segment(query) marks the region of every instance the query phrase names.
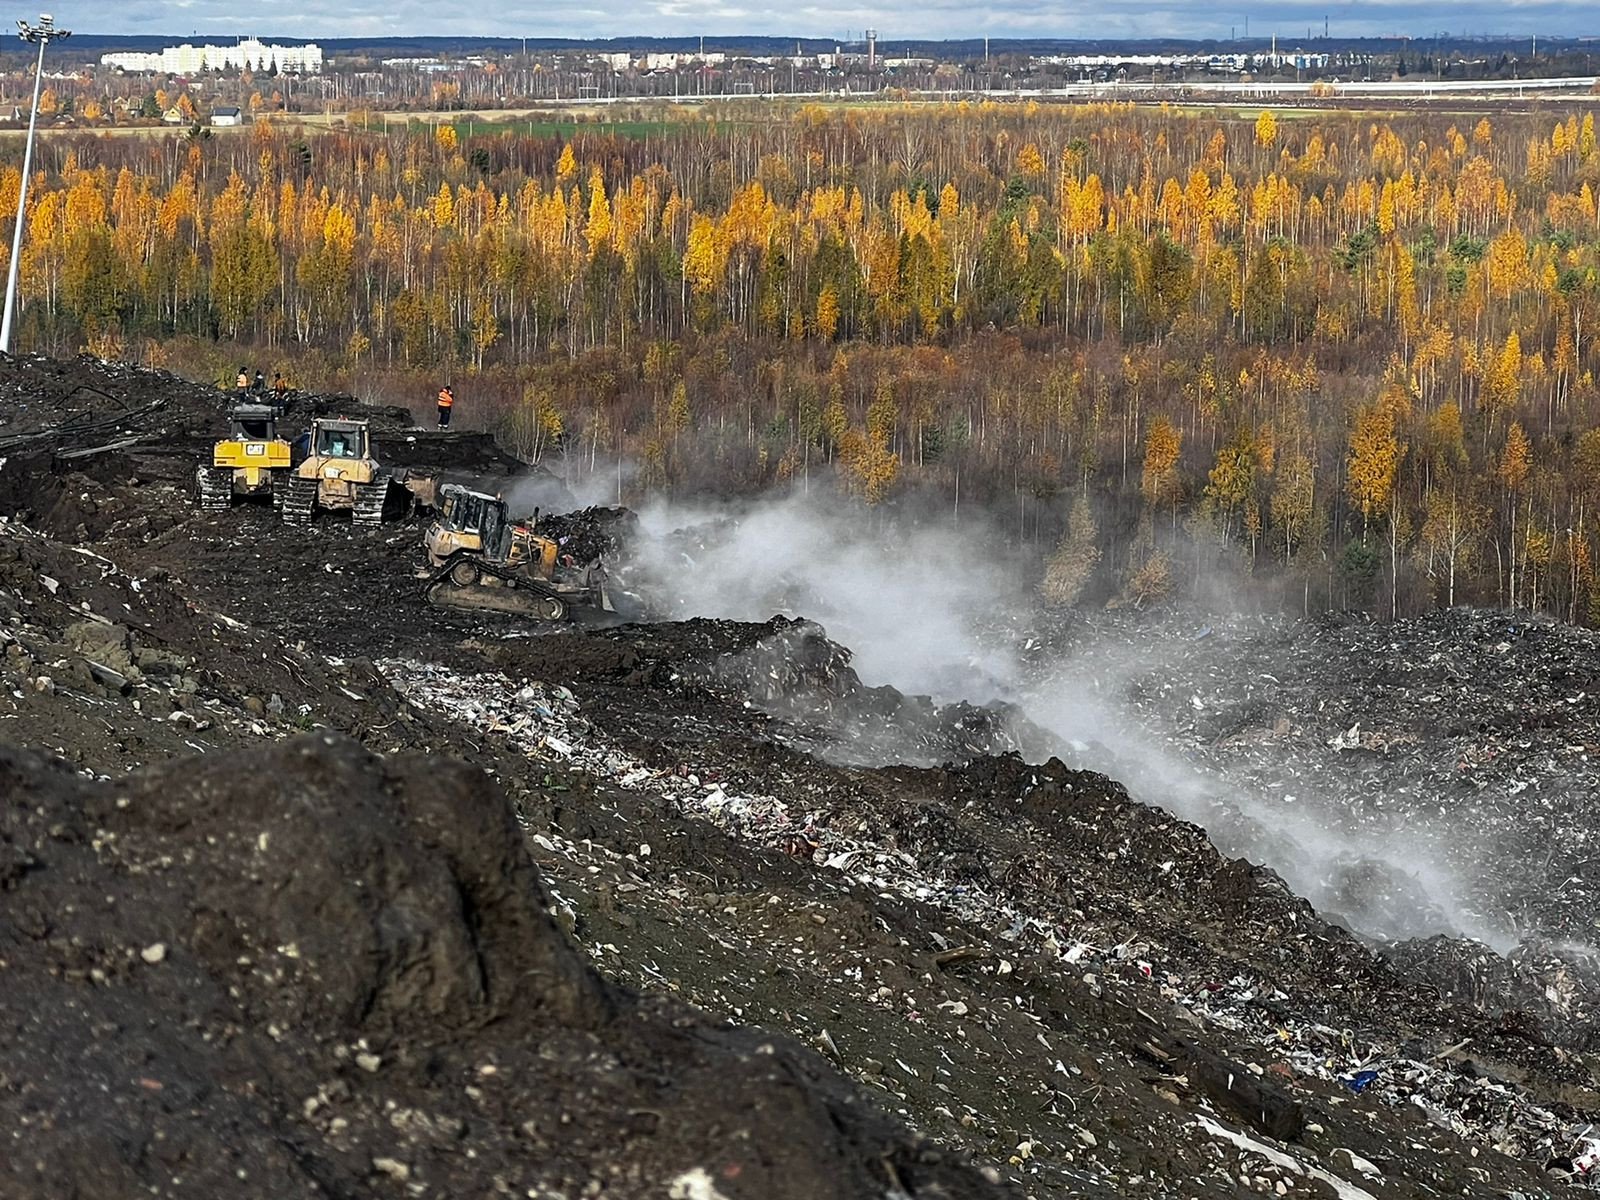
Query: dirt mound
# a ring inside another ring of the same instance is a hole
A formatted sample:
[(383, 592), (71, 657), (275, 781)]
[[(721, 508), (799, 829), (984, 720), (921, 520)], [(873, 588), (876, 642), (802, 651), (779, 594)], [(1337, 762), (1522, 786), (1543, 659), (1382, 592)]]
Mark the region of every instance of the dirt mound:
[[(489, 433), (477, 432), (448, 432), (410, 428), (384, 429), (376, 427), (372, 440), (378, 460), (389, 466), (435, 468), (449, 473), (464, 472), (474, 477), (487, 476), (500, 478), (523, 475), (554, 479), (547, 470), (526, 463), (503, 450)], [(373, 410), (359, 409), (363, 415)]]
[(543, 637), (473, 644), (491, 665), (518, 678), (568, 684), (594, 697), (597, 710), (618, 716), (631, 712), (650, 728), (650, 710), (663, 711), (662, 701), (631, 689), (670, 693), (672, 706), (690, 706), (729, 739), (743, 739), (753, 714), (774, 719), (763, 727), (761, 736), (834, 762), (862, 765), (889, 763), (936, 764), (1013, 750), (1030, 740), (1030, 729), (1017, 713), (1003, 705), (940, 704), (887, 687), (866, 687), (852, 668), (850, 651), (829, 639), (820, 624), (778, 616), (762, 623), (706, 619), (629, 625), (582, 634), (566, 632)]
[(655, 682), (660, 665), (643, 658), (636, 648), (620, 641), (597, 638), (574, 632), (558, 631), (541, 637), (476, 643), (469, 648), (479, 651), (490, 664), (518, 678), (573, 685), (600, 684), (619, 686), (648, 686)]
[(144, 773), (114, 786), (90, 784), (25, 753), (0, 751), (0, 884), (8, 898), (0, 919), (0, 1020), (9, 1031), (0, 1120), (28, 1136), (28, 1152), (0, 1158), (0, 1194), (16, 1197), (367, 1195), (398, 1186), (445, 1195), (576, 1193), (586, 1187), (616, 1196), (879, 1197), (894, 1186), (915, 1197), (973, 1197), (1005, 1193), (866, 1110), (821, 1063), (780, 1037), (730, 1028), (672, 1004), (646, 1003), (601, 981), (564, 937), (508, 808), (477, 772), (432, 758), (377, 759), (348, 742), (317, 737), (247, 754)]
[(0, 454), (25, 446), (41, 444), (78, 448), (121, 439), (189, 435), (208, 428), (225, 403), (224, 392), (160, 371), (152, 371), (83, 355), (75, 359), (57, 360), (34, 356), (5, 359), (0, 374)]
[(794, 724), (824, 730), (824, 739), (811, 746), (831, 761), (863, 765), (890, 763), (928, 764), (966, 761), (972, 757), (1017, 749), (1030, 734), (1019, 715), (1004, 705), (979, 706), (964, 702), (940, 705), (925, 696), (908, 695), (890, 686), (867, 687), (851, 665), (852, 652), (829, 639), (821, 625), (778, 617), (754, 628), (759, 634), (742, 648), (678, 667), (683, 676), (732, 702), (751, 705)]

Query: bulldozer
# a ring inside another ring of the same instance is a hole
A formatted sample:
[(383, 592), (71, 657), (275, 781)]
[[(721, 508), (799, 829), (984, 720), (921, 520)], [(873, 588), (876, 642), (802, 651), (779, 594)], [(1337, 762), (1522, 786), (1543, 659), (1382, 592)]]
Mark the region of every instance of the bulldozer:
[(240, 404), (229, 411), (229, 435), (214, 444), (210, 466), (203, 463), (196, 468), (196, 488), (200, 509), (208, 511), (224, 511), (230, 507), (235, 497), (270, 497), (275, 504), (281, 503), (283, 478), (291, 464), (291, 446), (277, 434), (275, 409), (268, 405)]
[(284, 484), (284, 495), (280, 506), (283, 519), (290, 524), (309, 524), (316, 510), (350, 510), (355, 526), (376, 526), (381, 524), (389, 502), (392, 477), (373, 456), (367, 420), (319, 418), (313, 420), (310, 428), (296, 447), (304, 452)]
[(515, 613), (554, 623), (568, 619), (576, 608), (614, 612), (606, 587), (604, 567), (598, 562), (584, 566), (562, 562), (558, 543), (537, 533), (537, 514), (531, 523), (512, 522), (503, 499), (453, 483), (438, 487), (437, 516), (423, 534), (428, 563), (421, 570), (424, 598), (434, 606)]

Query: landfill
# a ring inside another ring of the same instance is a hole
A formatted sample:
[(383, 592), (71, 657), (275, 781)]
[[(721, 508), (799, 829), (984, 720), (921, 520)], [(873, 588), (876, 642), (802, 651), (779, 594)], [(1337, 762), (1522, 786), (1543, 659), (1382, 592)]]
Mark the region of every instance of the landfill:
[[(930, 699), (863, 682), (849, 648), (813, 620), (609, 620), (534, 629), (510, 616), (430, 609), (415, 584), (422, 516), (363, 531), (336, 516), (286, 531), (268, 505), (199, 512), (188, 483), (228, 398), (171, 376), (88, 360), (0, 359), (0, 981), (0, 1119), (29, 1150), (0, 1156), (0, 1195), (809, 1197), (1550, 1197), (1600, 1188), (1600, 1042), (1595, 1029), (1594, 634), (1503, 614), (1449, 613), (1395, 623), (1182, 613), (995, 620), (1022, 669), (1003, 700)], [(421, 469), (536, 478), (478, 435), (414, 430), (399, 411), (371, 412), (392, 461)], [(616, 509), (541, 516), (577, 553), (624, 556), (638, 526)], [(1099, 724), (1074, 729), (1044, 701), (1072, 687), (1093, 698)], [(350, 398), (297, 397), (301, 412), (361, 410)]]

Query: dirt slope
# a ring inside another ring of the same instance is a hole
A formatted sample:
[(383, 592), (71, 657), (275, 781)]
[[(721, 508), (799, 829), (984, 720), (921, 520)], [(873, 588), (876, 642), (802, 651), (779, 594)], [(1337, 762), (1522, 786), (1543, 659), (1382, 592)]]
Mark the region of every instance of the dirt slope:
[(781, 1036), (733, 1028), (672, 1003), (643, 1000), (601, 980), (559, 928), (508, 806), (477, 772), (435, 757), (376, 758), (347, 741), (321, 735), (94, 785), (25, 752), (0, 754), (0, 881), (7, 899), (0, 935), (0, 1024), (7, 1032), (0, 1119), (27, 1148), (0, 1158), (0, 1195), (25, 1196), (480, 1194), (685, 1194), (699, 1176), (738, 1196), (869, 1195), (896, 1182), (924, 1197), (1001, 1193), (867, 1109), (815, 1057)]

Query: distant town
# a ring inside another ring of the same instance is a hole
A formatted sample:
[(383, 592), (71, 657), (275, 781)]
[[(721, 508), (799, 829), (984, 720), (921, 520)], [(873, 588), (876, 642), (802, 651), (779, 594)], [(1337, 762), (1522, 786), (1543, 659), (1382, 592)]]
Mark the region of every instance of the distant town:
[[(664, 39), (576, 43), (512, 39), (389, 39), (377, 42), (172, 41), (87, 35), (50, 47), (41, 113), (47, 125), (234, 124), (273, 113), (442, 112), (670, 99), (751, 98), (1052, 96), (1179, 98), (1231, 92), (1257, 96), (1292, 91), (1314, 98), (1403, 86), (1412, 93), (1481, 83), (1519, 87), (1554, 78), (1579, 85), (1594, 72), (1592, 39), (1341, 39), (1307, 28), (1304, 39), (1272, 36), (1212, 42), (921, 41), (892, 38), (867, 29), (854, 40)], [(0, 54), (0, 126), (26, 101), (25, 55)]]
[(193, 45), (188, 43), (164, 48), (156, 52), (114, 52), (101, 55), (99, 62), (101, 66), (128, 73), (190, 74), (206, 71), (229, 71), (266, 73), (319, 74), (324, 66), (321, 48), (315, 44), (297, 45), (267, 45), (253, 37), (228, 45)]

